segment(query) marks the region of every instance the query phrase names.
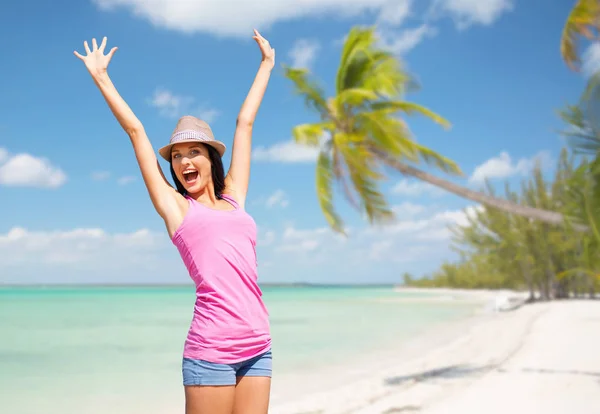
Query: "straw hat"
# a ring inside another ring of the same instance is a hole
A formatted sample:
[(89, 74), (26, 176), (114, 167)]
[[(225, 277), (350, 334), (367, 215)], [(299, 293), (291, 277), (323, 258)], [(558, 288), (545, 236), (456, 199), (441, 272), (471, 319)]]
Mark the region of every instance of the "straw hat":
[(159, 149), (159, 154), (166, 160), (170, 162), (171, 160), (171, 147), (175, 144), (185, 142), (199, 142), (211, 146), (217, 150), (221, 157), (225, 154), (226, 146), (222, 142), (215, 140), (214, 136), (210, 127), (207, 123), (195, 117), (187, 115), (180, 118), (171, 136), (169, 144)]

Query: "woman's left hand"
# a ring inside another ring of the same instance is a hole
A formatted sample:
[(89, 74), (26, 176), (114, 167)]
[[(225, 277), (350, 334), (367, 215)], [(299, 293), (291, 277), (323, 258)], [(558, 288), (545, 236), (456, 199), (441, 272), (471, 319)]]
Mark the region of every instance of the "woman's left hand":
[(273, 69), (275, 62), (275, 49), (272, 48), (267, 40), (255, 29), (254, 31), (255, 35), (253, 38), (258, 44), (262, 54), (262, 62), (269, 65), (269, 68)]

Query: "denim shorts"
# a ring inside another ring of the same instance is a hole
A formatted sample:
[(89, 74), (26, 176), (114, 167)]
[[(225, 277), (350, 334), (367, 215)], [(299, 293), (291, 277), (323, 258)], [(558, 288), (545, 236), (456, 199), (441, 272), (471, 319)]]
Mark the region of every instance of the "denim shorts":
[(183, 358), (182, 366), (183, 382), (183, 386), (202, 385), (208, 385), (212, 386), (223, 385), (236, 385), (236, 377), (247, 376), (251, 376), (272, 377), (272, 357), (271, 350), (266, 352), (248, 360), (237, 363), (231, 364), (214, 363), (197, 359)]

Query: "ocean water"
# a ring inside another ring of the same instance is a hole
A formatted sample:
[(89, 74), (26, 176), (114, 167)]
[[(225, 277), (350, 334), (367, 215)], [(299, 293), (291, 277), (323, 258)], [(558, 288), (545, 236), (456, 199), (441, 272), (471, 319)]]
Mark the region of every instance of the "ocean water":
[[(181, 352), (191, 317), (194, 301), (193, 287), (0, 287), (0, 414), (61, 413), (147, 413), (176, 412), (183, 400), (181, 381)], [(275, 372), (298, 375), (323, 365), (351, 361), (355, 356), (377, 351), (387, 344), (398, 343), (437, 325), (467, 317), (476, 311), (476, 304), (464, 302), (437, 302), (429, 300), (431, 293), (398, 293), (391, 288), (265, 287), (263, 291), (271, 318)]]

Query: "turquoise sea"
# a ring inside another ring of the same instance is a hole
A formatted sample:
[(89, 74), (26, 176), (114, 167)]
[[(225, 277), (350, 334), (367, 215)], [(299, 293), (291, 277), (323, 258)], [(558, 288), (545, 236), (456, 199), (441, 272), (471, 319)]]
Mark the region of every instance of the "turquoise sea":
[[(170, 287), (0, 287), (0, 413), (12, 414), (37, 413), (138, 413), (180, 412), (172, 408), (182, 402), (180, 363), (182, 348), (192, 313), (194, 301), (193, 286)], [(463, 302), (437, 302), (429, 300), (430, 293), (399, 293), (391, 288), (335, 287), (263, 287), (264, 297), (270, 312), (273, 340), (274, 369), (276, 373), (297, 374), (323, 365), (351, 361), (354, 356), (376, 351), (386, 344), (400, 342), (436, 325), (467, 317), (475, 312), (476, 304)]]

